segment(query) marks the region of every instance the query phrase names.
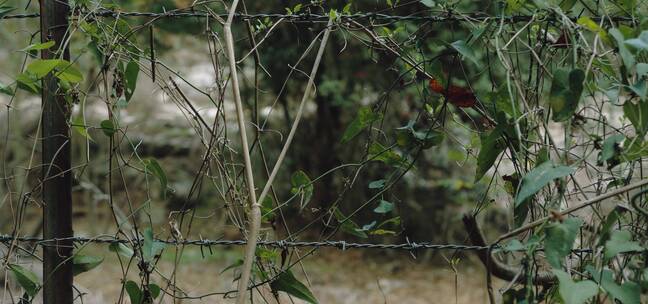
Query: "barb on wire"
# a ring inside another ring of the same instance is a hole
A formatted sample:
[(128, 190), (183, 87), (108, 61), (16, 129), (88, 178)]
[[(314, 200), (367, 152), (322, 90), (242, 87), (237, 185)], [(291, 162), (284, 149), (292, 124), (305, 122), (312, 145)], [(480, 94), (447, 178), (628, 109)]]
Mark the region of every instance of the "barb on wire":
[[(340, 15), (337, 17), (343, 22), (347, 20), (401, 21), (436, 22), (477, 21), (495, 20), (509, 22), (527, 22), (534, 18), (540, 20), (558, 20), (557, 17), (547, 16), (543, 19), (533, 15), (492, 16), (481, 13), (460, 14), (444, 13), (436, 15), (393, 15), (369, 12), (363, 13)], [(124, 12), (101, 9), (95, 12), (86, 12), (83, 14), (92, 17), (134, 17), (157, 18), (184, 18), (188, 17), (207, 18), (226, 18), (228, 14), (209, 14), (209, 13), (195, 10), (186, 12), (181, 11), (165, 12), (140, 12), (134, 11)], [(234, 15), (234, 19), (238, 21), (256, 20), (269, 18), (274, 20), (283, 19), (288, 22), (320, 22), (324, 23), (328, 21), (329, 16), (325, 14), (314, 14), (310, 13), (294, 14), (265, 13), (255, 14), (248, 14), (238, 13)], [(602, 19), (617, 22), (631, 22), (636, 20), (634, 18), (623, 16), (592, 16), (591, 19), (598, 22)], [(0, 19), (14, 19), (37, 18), (41, 16), (37, 13), (27, 13), (23, 14), (18, 14), (6, 15)], [(577, 17), (570, 17), (571, 21), (576, 21)]]

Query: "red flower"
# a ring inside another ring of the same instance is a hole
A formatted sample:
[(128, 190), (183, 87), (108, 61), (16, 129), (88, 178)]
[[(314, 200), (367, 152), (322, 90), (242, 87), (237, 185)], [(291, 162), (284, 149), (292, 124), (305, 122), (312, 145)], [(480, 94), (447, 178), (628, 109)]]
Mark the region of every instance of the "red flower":
[(437, 93), (444, 95), (448, 101), (458, 107), (470, 107), (474, 106), (476, 102), (476, 98), (473, 92), (468, 89), (464, 88), (458, 86), (450, 85), (447, 89), (443, 86), (435, 79), (430, 79), (429, 83), (431, 90)]

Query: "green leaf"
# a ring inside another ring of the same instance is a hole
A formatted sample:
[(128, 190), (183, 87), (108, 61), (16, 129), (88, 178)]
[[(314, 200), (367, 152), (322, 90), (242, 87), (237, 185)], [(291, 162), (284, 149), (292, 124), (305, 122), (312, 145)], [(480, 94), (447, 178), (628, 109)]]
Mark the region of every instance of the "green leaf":
[(638, 96), (640, 97), (642, 101), (645, 101), (646, 97), (648, 93), (648, 86), (646, 85), (646, 81), (642, 79), (639, 79), (636, 83), (627, 87)]
[(636, 38), (627, 40), (624, 43), (638, 50), (648, 50), (648, 31), (642, 31), (640, 35)]
[(37, 59), (29, 64), (24, 71), (35, 76), (36, 78), (41, 79), (53, 70), (60, 64), (64, 61), (63, 60), (53, 59)]
[(266, 222), (270, 222), (274, 220), (275, 218), (274, 209), (275, 207), (274, 202), (271, 196), (266, 196), (261, 204), (261, 207), (262, 221)]
[(559, 6), (560, 6), (561, 10), (565, 12), (569, 11), (577, 2), (577, 0), (562, 0), (562, 1)]
[(637, 63), (636, 67), (637, 77), (642, 78), (645, 76), (648, 76), (648, 63)]
[(626, 138), (624, 142), (622, 156), (621, 154), (621, 159), (626, 162), (634, 161), (642, 157), (648, 156), (648, 142), (643, 142), (642, 138), (636, 137), (634, 138)]
[(523, 7), (526, 2), (526, 0), (506, 0), (506, 12), (507, 14), (511, 14), (516, 12), (520, 10)]
[(99, 265), (104, 261), (102, 257), (93, 256), (79, 255), (78, 254), (73, 256), (73, 275), (77, 275), (81, 273), (86, 272), (93, 269)]
[(340, 230), (351, 235), (362, 238), (366, 238), (368, 237), (362, 228), (361, 228), (354, 222), (350, 218), (346, 218), (337, 207), (334, 212), (334, 216), (340, 225)]
[(41, 88), (41, 84), (39, 80), (35, 75), (29, 74), (25, 72), (20, 74), (16, 77), (16, 80), (18, 88), (22, 89), (28, 92), (35, 94), (40, 94)]
[(87, 131), (88, 127), (85, 126), (83, 117), (81, 116), (76, 116), (72, 121), (72, 125), (73, 129), (85, 138), (91, 141), (95, 141), (93, 139)]
[(526, 246), (516, 239), (512, 239), (508, 244), (501, 248), (506, 252), (525, 251), (527, 250), (527, 246)]
[(439, 144), (443, 141), (444, 137), (444, 133), (440, 132), (436, 130), (429, 129), (421, 131), (414, 130), (414, 121), (410, 121), (407, 125), (402, 127), (396, 128), (396, 134), (397, 144), (402, 147), (407, 148), (411, 148), (416, 145), (420, 146), (424, 149), (427, 149)]
[(384, 221), (377, 226), (376, 228), (379, 228), (384, 227), (390, 225), (396, 227), (397, 227), (400, 225), (401, 221), (399, 216), (397, 216)]
[(110, 120), (104, 120), (100, 123), (100, 127), (101, 127), (103, 132), (106, 136), (111, 137), (115, 134), (116, 130), (114, 123)]
[(605, 244), (604, 257), (609, 260), (615, 256), (620, 253), (628, 252), (641, 251), (645, 249), (641, 246), (637, 243), (639, 242), (631, 241), (632, 237), (631, 232), (624, 230), (618, 230), (612, 232), (609, 240)]
[(301, 194), (301, 204), (300, 204), (302, 208), (308, 204), (312, 197), (314, 191), (314, 187), (311, 180), (305, 172), (301, 170), (297, 170), (291, 177), (291, 187), (292, 185), (291, 192), (293, 194)]
[(602, 41), (607, 44), (611, 44), (610, 38), (609, 37), (606, 31), (602, 28), (594, 21), (590, 18), (586, 16), (582, 16), (584, 17), (580, 17), (577, 21), (578, 24), (595, 33), (599, 35)]
[(350, 124), (345, 131), (341, 140), (342, 143), (346, 143), (352, 139), (369, 126), (374, 122), (378, 120), (382, 119), (382, 114), (378, 113), (374, 113), (369, 107), (363, 107), (359, 109), (357, 114), (355, 118)]
[(516, 206), (514, 206), (513, 212), (514, 220), (514, 224), (516, 228), (522, 226), (526, 220), (528, 216), (529, 210), (529, 200), (524, 200), (523, 202)]
[[(597, 246), (603, 246), (606, 241), (610, 238), (611, 229), (617, 222), (621, 216), (621, 213), (617, 209), (613, 209), (604, 220), (598, 233), (599, 239), (597, 242)], [(608, 189), (610, 187), (608, 184)], [(614, 182), (610, 183), (611, 184)]]
[(131, 61), (127, 64), (124, 75), (125, 84), (124, 91), (126, 100), (129, 101), (134, 93), (136, 87), (139, 70), (139, 64), (135, 61)]
[(134, 254), (134, 251), (129, 247), (124, 244), (120, 243), (113, 243), (109, 245), (109, 250), (113, 252), (117, 253), (127, 258), (131, 258)]
[[(14, 7), (4, 6), (0, 6), (0, 19), (7, 15), (15, 9)], [(4, 3), (3, 1), (2, 3)]]
[(55, 76), (61, 80), (66, 81), (72, 83), (77, 83), (83, 81), (83, 76), (79, 70), (75, 68), (72, 64), (66, 61), (62, 60), (56, 67), (57, 72)]
[(436, 5), (435, 1), (431, 0), (420, 0), (420, 3), (426, 6), (431, 8), (435, 6)]
[(615, 299), (619, 301), (623, 304), (640, 304), (640, 299), (641, 289), (639, 285), (634, 282), (626, 282), (620, 285), (615, 282), (613, 272), (608, 269), (604, 269), (601, 271), (596, 270), (592, 265), (587, 266), (587, 270), (591, 275), (594, 281), (596, 281), (612, 298), (615, 304)]
[(537, 154), (536, 163), (543, 163), (549, 160), (550, 160), (550, 154), (547, 148), (548, 147), (543, 146), (543, 147), (539, 149)]
[(621, 134), (616, 134), (605, 139), (602, 149), (599, 155), (598, 164), (602, 165), (607, 162), (608, 168), (612, 168), (619, 163), (619, 158), (621, 150), (619, 145), (625, 138), (625, 136)]
[(481, 140), (481, 147), (477, 159), (477, 168), (475, 178), (475, 182), (478, 182), (493, 165), (500, 154), (502, 152), (506, 149), (505, 141), (501, 138), (502, 132), (500, 127), (494, 129), (490, 134)]
[(559, 69), (554, 72), (550, 93), (549, 101), (553, 114), (552, 119), (557, 122), (560, 122), (568, 120), (573, 117), (573, 115), (577, 107), (581, 97), (585, 75), (583, 71), (579, 69), (570, 70), (564, 69)]
[(443, 140), (445, 136), (443, 132), (440, 132), (435, 130), (431, 130), (417, 131), (412, 128), (412, 134), (419, 144), (423, 149), (427, 149), (433, 146), (439, 145)]
[(154, 239), (153, 237), (153, 233), (151, 228), (146, 228), (144, 232), (144, 240), (142, 248), (142, 254), (145, 261), (148, 262), (152, 261), (156, 256), (160, 254), (166, 245), (163, 243)]
[(627, 69), (631, 69), (635, 63), (635, 58), (634, 56), (627, 47), (625, 43), (623, 34), (616, 28), (612, 28), (610, 31), (610, 35), (614, 38), (619, 50), (619, 55), (620, 55), (624, 65)]
[(336, 21), (336, 20), (338, 17), (337, 11), (333, 9), (332, 8), (329, 12), (329, 17), (331, 21)]
[(558, 269), (561, 267), (564, 257), (568, 255), (571, 251), (580, 227), (582, 224), (582, 220), (575, 218), (568, 218), (562, 223), (555, 222), (548, 225), (545, 229), (546, 238), (545, 243), (545, 252), (547, 260), (551, 266)]
[(559, 281), (559, 293), (565, 304), (581, 304), (586, 303), (586, 301), (594, 296), (598, 293), (598, 288), (596, 283), (586, 280), (578, 282), (574, 282), (571, 278), (569, 274), (561, 270), (555, 269), (551, 271), (555, 274)]
[(154, 283), (150, 284), (149, 283), (148, 287), (151, 295), (153, 299), (155, 299), (160, 295), (161, 289), (157, 284), (152, 284)]
[(15, 95), (14, 94), (13, 89), (10, 87), (1, 82), (0, 83), (0, 93), (5, 94), (11, 96)]
[(275, 280), (270, 283), (270, 286), (273, 292), (283, 291), (288, 294), (303, 300), (309, 303), (316, 304), (318, 303), (318, 301), (307, 287), (296, 279), (290, 270), (286, 270), (286, 271), (280, 274)]
[(469, 47), (464, 40), (458, 40), (450, 44), (452, 47), (463, 56), (471, 61), (475, 64), (477, 65), (479, 64), (475, 54), (472, 48)]
[(373, 211), (376, 213), (385, 214), (383, 213), (388, 213), (393, 210), (393, 203), (383, 200), (380, 200), (379, 204)]
[(146, 173), (151, 174), (157, 178), (161, 186), (163, 198), (165, 196), (168, 182), (167, 177), (164, 171), (157, 161), (157, 160), (151, 158), (149, 159), (142, 160)]
[(624, 114), (630, 121), (635, 129), (638, 136), (642, 138), (648, 131), (648, 101), (643, 100), (636, 103), (630, 101), (626, 101), (623, 107)]
[(379, 189), (384, 188), (385, 184), (386, 184), (386, 180), (384, 179), (379, 179), (381, 180), (376, 180), (369, 183), (368, 188), (371, 189)]
[(244, 262), (244, 260), (242, 259), (238, 259), (233, 263), (222, 270), (220, 273), (221, 274), (231, 269), (242, 266)]
[(37, 276), (31, 271), (19, 265), (13, 264), (9, 264), (8, 266), (16, 278), (16, 279), (20, 285), (31, 298), (32, 298), (37, 294), (39, 289), (41, 285)]
[(351, 8), (353, 3), (352, 2), (348, 2), (343, 8), (343, 13), (346, 14), (350, 14), (351, 12)]
[(515, 200), (515, 204), (518, 205), (528, 198), (532, 196), (548, 184), (555, 179), (567, 176), (573, 173), (574, 169), (570, 167), (561, 165), (555, 165), (550, 161), (548, 161), (539, 165), (527, 174), (522, 180), (522, 184), (520, 190), (517, 195)]
[(55, 45), (55, 41), (49, 40), (51, 41), (49, 41), (42, 43), (32, 44), (20, 50), (21, 51), (32, 51), (48, 49)]
[(518, 290), (511, 288), (510, 287), (502, 296), (502, 303), (505, 304), (509, 304), (528, 303), (527, 300), (527, 293), (525, 289), (521, 288)]
[(138, 284), (131, 280), (130, 280), (125, 283), (125, 289), (129, 296), (131, 304), (142, 304), (143, 297), (142, 296), (142, 292), (139, 287)]
[(279, 256), (279, 252), (275, 250), (271, 250), (260, 247), (257, 247), (256, 250), (255, 254), (263, 263), (275, 261)]
[(388, 149), (377, 142), (374, 142), (370, 145), (369, 150), (368, 159), (371, 159), (373, 161), (379, 161), (384, 163), (390, 166), (402, 168), (406, 168), (408, 165), (406, 160), (405, 160), (399, 155), (391, 149)]
[(372, 231), (369, 233), (372, 235), (396, 235), (396, 232), (394, 231), (382, 229), (376, 229)]

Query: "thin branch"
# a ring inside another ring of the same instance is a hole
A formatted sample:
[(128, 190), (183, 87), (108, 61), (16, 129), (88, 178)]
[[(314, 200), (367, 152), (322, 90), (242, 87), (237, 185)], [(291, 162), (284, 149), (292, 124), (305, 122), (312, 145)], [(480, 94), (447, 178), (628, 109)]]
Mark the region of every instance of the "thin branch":
[(648, 178), (607, 193), (598, 196), (588, 200), (580, 204), (566, 209), (557, 213), (558, 214), (543, 217), (535, 221), (529, 223), (519, 228), (505, 234), (501, 236), (495, 241), (491, 244), (497, 244), (503, 240), (517, 235), (521, 233), (534, 228), (544, 223), (557, 215), (566, 215), (594, 204), (615, 196), (625, 193), (629, 191), (643, 186), (648, 185)]
[(264, 188), (259, 197), (261, 203), (269, 191), (288, 150), (293, 139), (303, 113), (304, 106), (311, 96), (311, 92), (314, 86), (314, 82), (328, 39), (331, 30), (332, 20), (329, 20), (313, 66), (298, 111), (288, 136)]

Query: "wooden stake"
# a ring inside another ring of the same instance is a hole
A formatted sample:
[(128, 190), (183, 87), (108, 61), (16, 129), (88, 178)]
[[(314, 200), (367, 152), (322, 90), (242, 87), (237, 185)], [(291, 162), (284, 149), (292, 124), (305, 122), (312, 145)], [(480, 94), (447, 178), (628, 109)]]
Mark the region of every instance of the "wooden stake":
[[(70, 131), (68, 123), (70, 115), (70, 107), (61, 91), (56, 77), (51, 73), (42, 79), (42, 165), (42, 196), (44, 209), (43, 216), (43, 238), (47, 239), (60, 238), (68, 238), (73, 236), (72, 228), (71, 163), (71, 152)], [(73, 304), (73, 278), (72, 263), (73, 245), (70, 240), (48, 243), (43, 245), (43, 304)], [(55, 46), (41, 51), (42, 59), (61, 59), (69, 60), (70, 54), (66, 44), (68, 25), (69, 6), (66, 0), (40, 0), (41, 42), (55, 41)]]

